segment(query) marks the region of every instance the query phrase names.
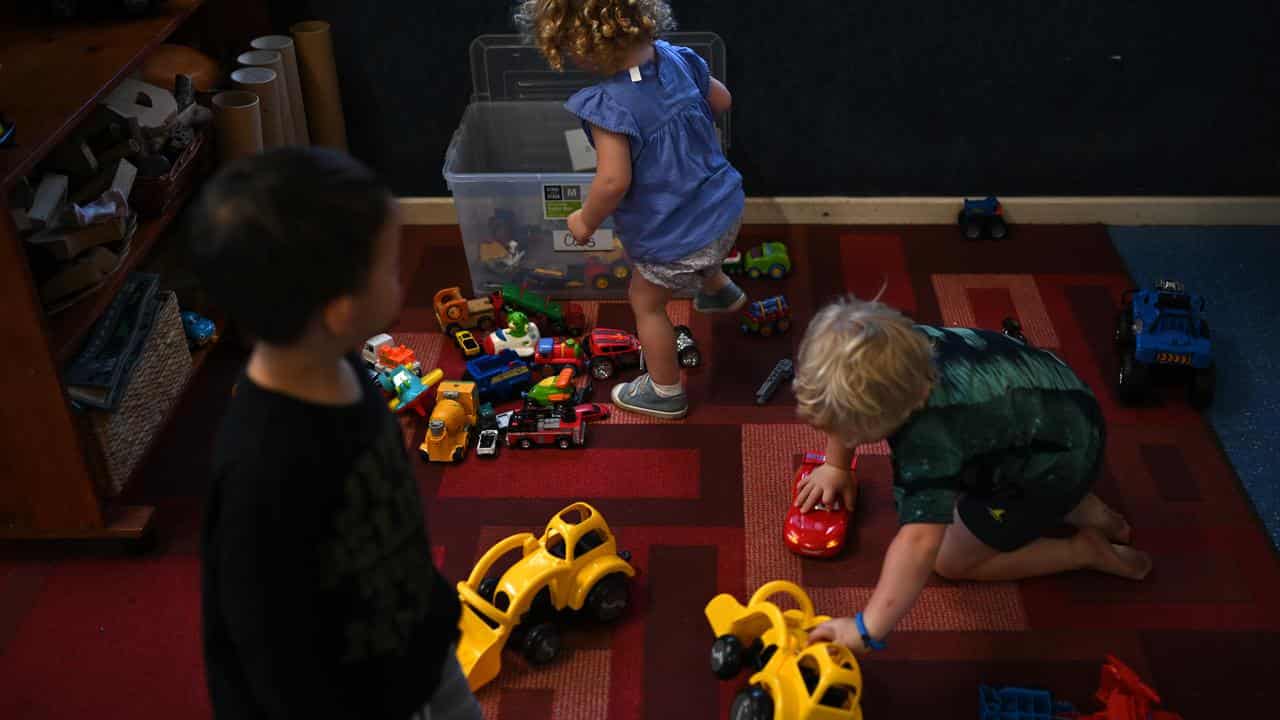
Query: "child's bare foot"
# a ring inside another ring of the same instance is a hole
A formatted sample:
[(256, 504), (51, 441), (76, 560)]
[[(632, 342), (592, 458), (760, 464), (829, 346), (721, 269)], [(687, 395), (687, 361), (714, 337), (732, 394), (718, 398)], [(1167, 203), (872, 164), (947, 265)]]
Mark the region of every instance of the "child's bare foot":
[(1079, 528), (1093, 528), (1098, 530), (1111, 542), (1126, 545), (1131, 541), (1131, 528), (1123, 516), (1108, 506), (1095, 495), (1091, 493), (1065, 518), (1067, 522)]
[(1134, 580), (1143, 580), (1152, 569), (1153, 561), (1149, 554), (1125, 545), (1112, 544), (1100, 529), (1089, 527), (1081, 527), (1075, 538), (1086, 558), (1087, 567), (1102, 572)]

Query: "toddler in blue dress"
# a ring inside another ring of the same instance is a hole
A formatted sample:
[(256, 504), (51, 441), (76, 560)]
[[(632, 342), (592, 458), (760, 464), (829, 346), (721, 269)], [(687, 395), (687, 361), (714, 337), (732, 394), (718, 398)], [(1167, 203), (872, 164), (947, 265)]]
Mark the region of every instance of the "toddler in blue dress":
[(579, 118), (597, 154), (597, 171), (582, 209), (568, 217), (568, 228), (579, 243), (586, 243), (608, 216), (613, 216), (618, 237), (635, 268), (628, 294), (645, 354), (646, 374), (613, 388), (612, 399), (622, 409), (671, 420), (687, 415), (688, 401), (680, 379), (673, 328), (665, 309), (674, 291), (695, 291), (694, 310), (706, 313), (736, 312), (747, 302), (746, 294), (723, 273), (720, 262), (733, 250), (745, 201), (741, 175), (729, 164), (721, 149), (713, 117), (729, 108), (732, 100), (726, 86), (711, 76), (706, 62), (695, 51), (659, 40), (657, 34), (672, 27), (669, 6), (662, 0), (531, 0), (520, 5), (518, 19), (552, 66), (560, 70), (566, 60), (601, 77), (600, 82), (573, 95), (565, 106)]

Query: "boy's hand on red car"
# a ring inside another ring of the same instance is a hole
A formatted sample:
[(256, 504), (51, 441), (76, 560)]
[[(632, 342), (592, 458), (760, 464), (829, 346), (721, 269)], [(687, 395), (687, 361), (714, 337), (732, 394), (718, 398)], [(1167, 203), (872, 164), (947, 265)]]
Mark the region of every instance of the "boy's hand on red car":
[(855, 622), (852, 618), (837, 618), (828, 621), (814, 628), (809, 634), (809, 640), (811, 644), (821, 642), (830, 642), (846, 646), (856, 654), (866, 654), (871, 651), (864, 644)]
[(825, 464), (815, 469), (799, 482), (795, 504), (804, 512), (809, 512), (820, 502), (830, 508), (840, 499), (846, 509), (853, 507), (855, 490), (852, 481), (852, 471)]

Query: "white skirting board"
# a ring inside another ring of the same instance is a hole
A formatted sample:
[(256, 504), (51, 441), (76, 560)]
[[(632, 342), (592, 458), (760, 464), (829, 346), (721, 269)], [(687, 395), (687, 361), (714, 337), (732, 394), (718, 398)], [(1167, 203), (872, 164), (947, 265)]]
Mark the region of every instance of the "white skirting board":
[[(1001, 197), (1010, 224), (1084, 224), (1194, 226), (1235, 226), (1280, 225), (1280, 196), (1025, 197)], [(930, 225), (955, 223), (961, 204), (961, 198), (945, 197), (764, 197), (747, 199), (744, 220), (745, 224)], [(400, 199), (406, 225), (447, 225), (458, 223), (451, 198), (447, 197), (409, 197)]]

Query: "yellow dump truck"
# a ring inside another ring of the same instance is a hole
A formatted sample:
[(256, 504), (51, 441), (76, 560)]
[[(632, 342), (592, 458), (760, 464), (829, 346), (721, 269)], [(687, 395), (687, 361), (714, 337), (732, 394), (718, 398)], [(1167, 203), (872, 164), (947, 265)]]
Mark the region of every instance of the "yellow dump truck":
[(430, 416), (426, 435), (420, 449), (423, 458), (431, 462), (458, 462), (464, 458), (470, 439), (471, 429), (477, 424), (479, 403), (476, 383), (468, 381), (447, 381), (440, 383), (434, 408)]

